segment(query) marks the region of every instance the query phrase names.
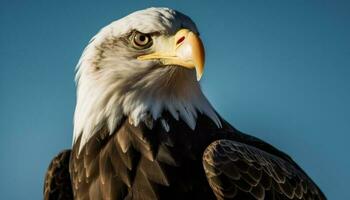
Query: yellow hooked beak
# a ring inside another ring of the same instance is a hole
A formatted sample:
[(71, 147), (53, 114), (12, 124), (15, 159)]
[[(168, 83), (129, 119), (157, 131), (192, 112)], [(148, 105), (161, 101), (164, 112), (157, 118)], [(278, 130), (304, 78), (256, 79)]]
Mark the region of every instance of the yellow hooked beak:
[(196, 70), (197, 80), (199, 81), (202, 76), (204, 70), (204, 66), (205, 54), (203, 45), (199, 37), (188, 29), (181, 29), (174, 36), (169, 39), (173, 40), (169, 44), (169, 48), (163, 48), (167, 50), (165, 50), (145, 55), (139, 56), (138, 59), (141, 60), (152, 60), (156, 59), (161, 61), (165, 65), (176, 65), (191, 69), (195, 68)]

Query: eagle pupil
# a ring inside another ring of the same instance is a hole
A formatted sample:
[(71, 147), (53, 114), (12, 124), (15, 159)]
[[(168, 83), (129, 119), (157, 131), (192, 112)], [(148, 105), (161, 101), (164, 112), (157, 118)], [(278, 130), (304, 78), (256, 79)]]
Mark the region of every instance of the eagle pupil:
[(145, 37), (144, 35), (141, 35), (139, 39), (140, 39), (140, 41), (144, 42), (146, 38)]

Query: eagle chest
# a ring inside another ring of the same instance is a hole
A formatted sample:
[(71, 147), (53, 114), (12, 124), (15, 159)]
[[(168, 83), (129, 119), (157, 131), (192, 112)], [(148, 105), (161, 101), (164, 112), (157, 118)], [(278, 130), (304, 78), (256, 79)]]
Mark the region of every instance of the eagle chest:
[(166, 120), (170, 129), (164, 128), (164, 122), (159, 120), (154, 122), (151, 128), (142, 123), (136, 127), (125, 120), (115, 133), (111, 135), (105, 129), (101, 129), (82, 149), (79, 155), (78, 152), (79, 147), (73, 147), (73, 151), (70, 168), (74, 194), (75, 198), (80, 199), (97, 199), (102, 196), (106, 199), (179, 199), (188, 198), (192, 199), (214, 197), (207, 182), (202, 164), (202, 155), (205, 148), (212, 140), (208, 137), (198, 137), (198, 133), (191, 129), (184, 123), (180, 121)]

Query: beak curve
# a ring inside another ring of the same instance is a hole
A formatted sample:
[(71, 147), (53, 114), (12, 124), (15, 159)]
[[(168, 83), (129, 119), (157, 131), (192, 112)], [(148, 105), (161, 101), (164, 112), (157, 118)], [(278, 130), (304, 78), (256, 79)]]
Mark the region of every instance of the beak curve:
[(196, 69), (197, 80), (199, 81), (203, 75), (205, 58), (205, 53), (203, 44), (199, 37), (194, 33), (187, 29), (181, 29), (173, 37), (169, 38), (175, 41), (169, 43), (171, 46), (168, 48), (166, 48), (168, 52), (156, 52), (149, 54), (140, 56), (136, 59), (143, 60), (159, 60), (165, 65), (176, 65), (190, 69)]

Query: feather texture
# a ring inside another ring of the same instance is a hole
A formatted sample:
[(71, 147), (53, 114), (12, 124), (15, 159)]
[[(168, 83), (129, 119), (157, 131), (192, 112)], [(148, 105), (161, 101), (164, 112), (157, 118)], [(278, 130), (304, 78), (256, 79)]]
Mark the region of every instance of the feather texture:
[[(117, 199), (209, 199), (230, 199), (234, 198), (250, 200), (263, 199), (308, 199), (325, 199), (322, 193), (307, 175), (286, 155), (263, 141), (238, 131), (224, 121), (222, 128), (218, 128), (206, 115), (198, 115), (196, 128), (192, 130), (183, 120), (174, 120), (170, 113), (165, 113), (163, 118), (155, 121), (153, 129), (149, 129), (143, 122), (134, 127), (125, 117), (122, 123), (112, 135), (104, 132), (109, 129), (100, 130), (82, 149), (82, 154), (78, 154), (79, 145), (73, 146), (70, 168), (75, 199), (108, 199), (112, 198)], [(119, 143), (118, 135), (128, 135), (123, 139), (128, 140), (129, 148), (123, 148), (125, 141)], [(166, 120), (170, 127), (170, 131), (165, 130), (162, 124), (162, 120)]]
[(210, 145), (206, 150), (203, 157), (204, 168), (210, 185), (218, 199), (253, 199), (258, 200), (269, 199), (273, 200), (278, 199), (303, 199), (321, 200), (326, 199), (324, 195), (319, 190), (315, 184), (309, 179), (305, 173), (292, 163), (277, 156), (268, 153), (249, 145), (231, 140), (217, 140)]
[(55, 157), (52, 161), (49, 166), (45, 177), (44, 186), (44, 200), (72, 200), (73, 198), (73, 192), (72, 190), (70, 177), (69, 170), (69, 163), (71, 151), (69, 150), (64, 150)]
[[(73, 146), (72, 157), (70, 163), (70, 171), (74, 188), (74, 199), (95, 199), (99, 196), (108, 199), (115, 197), (118, 199), (130, 198), (135, 199), (167, 199), (174, 199), (185, 198), (189, 196), (196, 198), (203, 198), (205, 195), (214, 197), (210, 190), (203, 170), (201, 166), (201, 156), (206, 146), (210, 143), (210, 139), (213, 135), (211, 133), (208, 138), (203, 132), (203, 138), (199, 137), (199, 129), (192, 130), (183, 120), (178, 121), (173, 118), (170, 113), (163, 114), (163, 118), (155, 121), (152, 130), (144, 122), (140, 122), (137, 126), (130, 124), (126, 117), (113, 134), (107, 133), (108, 128), (101, 129), (84, 146), (79, 154), (79, 143)], [(200, 115), (198, 123), (205, 123), (215, 127), (217, 126), (208, 118)], [(162, 121), (166, 120), (170, 128), (170, 132), (164, 129)], [(195, 141), (197, 138), (202, 141), (197, 145)]]

